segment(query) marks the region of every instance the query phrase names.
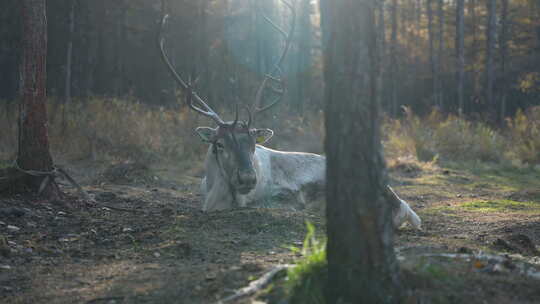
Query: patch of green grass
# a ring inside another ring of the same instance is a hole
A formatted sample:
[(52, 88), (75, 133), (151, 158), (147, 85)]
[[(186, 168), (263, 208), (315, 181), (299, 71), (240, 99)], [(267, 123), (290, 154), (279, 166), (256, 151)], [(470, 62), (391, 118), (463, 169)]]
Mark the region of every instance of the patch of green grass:
[(526, 188), (532, 188), (539, 187), (540, 171), (533, 168), (520, 168), (511, 166), (476, 162), (472, 163), (468, 163), (446, 163), (447, 167), (457, 170), (467, 172), (471, 182), (469, 184), (472, 190), (483, 185), (487, 185), (489, 189), (496, 189), (499, 191), (517, 191)]
[(499, 200), (477, 201), (466, 202), (461, 204), (459, 207), (469, 211), (486, 212), (493, 212), (516, 211), (540, 211), (540, 204), (532, 202), (521, 202), (509, 200), (504, 200)]
[(426, 208), (420, 212), (419, 213), (420, 216), (424, 215), (435, 216), (459, 217), (460, 217), (456, 209), (450, 206), (436, 206), (434, 207), (430, 207)]
[(0, 169), (2, 169), (10, 167), (10, 166), (14, 163), (7, 160), (0, 160)]
[(450, 275), (443, 265), (434, 263), (430, 263), (423, 259), (421, 259), (419, 263), (416, 267), (416, 271), (419, 275), (428, 279), (433, 280), (444, 281), (449, 279)]
[(321, 241), (316, 238), (314, 225), (307, 223), (307, 234), (303, 244), (303, 248), (292, 248), (292, 250), (301, 253), (303, 257), (298, 261), (296, 266), (288, 270), (285, 285), (287, 292), (290, 296), (290, 303), (301, 304), (326, 304), (323, 291), (325, 287), (327, 277), (326, 240)]

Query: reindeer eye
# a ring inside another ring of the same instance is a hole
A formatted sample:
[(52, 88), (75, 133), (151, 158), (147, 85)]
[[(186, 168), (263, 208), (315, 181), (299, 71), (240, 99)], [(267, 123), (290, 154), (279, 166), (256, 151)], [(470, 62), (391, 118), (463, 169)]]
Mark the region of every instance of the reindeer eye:
[(218, 149), (224, 149), (224, 145), (222, 143), (216, 142), (215, 144)]

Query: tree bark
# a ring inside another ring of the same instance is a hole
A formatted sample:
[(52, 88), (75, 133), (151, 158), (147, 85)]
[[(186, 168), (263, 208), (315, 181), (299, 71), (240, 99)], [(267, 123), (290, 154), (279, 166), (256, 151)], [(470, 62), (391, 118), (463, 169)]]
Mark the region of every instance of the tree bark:
[[(23, 30), (22, 53), (23, 51), (20, 73), (21, 77), (20, 92), (21, 97), (20, 108), (19, 142), (17, 164), (24, 170), (49, 171), (53, 170), (53, 164), (49, 149), (46, 101), (46, 63), (47, 41), (47, 25), (45, 5), (45, 0), (23, 0), (22, 5)], [(35, 190), (39, 189), (44, 176), (28, 176), (25, 183)], [(57, 195), (57, 189), (54, 183), (49, 183), (44, 193), (49, 196)]]
[(390, 205), (383, 199), (386, 183), (379, 131), (379, 110), (376, 98), (377, 57), (373, 10), (376, 4), (374, 0), (321, 0), (321, 13), (328, 27), (324, 58), (326, 117), (327, 189), (327, 221), (328, 233), (327, 256), (328, 262), (327, 303), (398, 303), (402, 294), (397, 262), (393, 249), (393, 231)]
[(456, 0), (456, 42), (457, 84), (458, 110), (459, 116), (461, 117), (463, 113), (464, 109), (464, 98), (463, 94), (464, 86), (464, 69), (465, 65), (464, 50), (464, 0)]
[(485, 95), (487, 106), (490, 107), (490, 112), (494, 111), (493, 89), (494, 79), (494, 63), (493, 65), (494, 57), (495, 44), (496, 22), (496, 0), (487, 0), (487, 11), (488, 13), (486, 33), (486, 50), (485, 73)]

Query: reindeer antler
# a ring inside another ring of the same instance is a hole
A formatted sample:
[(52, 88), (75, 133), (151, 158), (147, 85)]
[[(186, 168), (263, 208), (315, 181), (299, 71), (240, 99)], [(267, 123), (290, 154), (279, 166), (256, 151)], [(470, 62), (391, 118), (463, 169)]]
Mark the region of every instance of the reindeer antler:
[[(165, 14), (165, 4), (162, 0), (162, 16), (159, 29), (158, 36), (158, 43), (162, 59), (168, 68), (169, 71), (173, 77), (183, 90), (186, 95), (186, 101), (189, 107), (196, 112), (208, 117), (215, 121), (219, 126), (227, 125), (219, 116), (215, 111), (211, 109), (203, 99), (194, 91), (192, 86), (191, 81), (185, 82), (177, 72), (173, 65), (170, 61), (166, 52), (164, 48), (164, 38), (162, 35), (163, 29), (166, 23), (169, 16), (168, 14)], [(199, 105), (195, 105), (193, 102), (194, 99)]]
[[(265, 15), (262, 17), (285, 38), (285, 46), (277, 61), (274, 65), (270, 73), (266, 75), (257, 91), (254, 103), (251, 110), (250, 119), (251, 121), (251, 114), (254, 118), (258, 114), (271, 108), (281, 101), (285, 93), (285, 87), (281, 78), (282, 74), (281, 66), (289, 50), (296, 24), (296, 11), (294, 5), (286, 0), (280, 0), (290, 9), (292, 18), (291, 25), (288, 34), (280, 27)], [(261, 108), (261, 101), (265, 90), (269, 81), (272, 81), (280, 86), (280, 89), (272, 88), (273, 92), (278, 94), (276, 100)]]

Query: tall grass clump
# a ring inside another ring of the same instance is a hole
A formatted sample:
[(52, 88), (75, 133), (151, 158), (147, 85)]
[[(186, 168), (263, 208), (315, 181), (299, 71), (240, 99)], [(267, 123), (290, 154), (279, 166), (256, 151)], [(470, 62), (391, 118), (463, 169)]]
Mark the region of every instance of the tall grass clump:
[[(95, 160), (130, 159), (149, 161), (158, 156), (175, 158), (184, 157), (192, 157), (204, 154), (202, 145), (195, 144), (196, 138), (193, 131), (197, 124), (197, 116), (188, 114), (188, 108), (176, 109), (167, 109), (163, 107), (152, 106), (129, 100), (97, 98), (65, 104), (51, 98), (48, 103), (49, 129), (49, 138), (51, 150), (55, 157), (60, 156), (67, 159), (91, 159)], [(16, 152), (17, 116), (17, 107), (12, 107), (11, 111), (5, 111), (6, 119), (0, 120), (0, 127), (4, 131), (0, 140), (0, 158), (12, 158)]]
[(436, 158), (455, 161), (468, 161), (472, 160), (481, 161), (499, 162), (503, 160), (507, 142), (500, 133), (483, 122), (470, 122), (463, 118), (453, 115), (444, 116), (436, 110), (432, 111), (427, 117), (421, 118), (414, 114), (410, 108), (405, 108), (405, 117), (401, 120), (386, 120), (385, 127), (386, 134), (385, 145), (389, 151), (390, 157), (405, 153), (415, 156), (419, 161), (430, 161)]
[(314, 226), (308, 222), (307, 225), (307, 233), (302, 248), (291, 248), (296, 252), (300, 253), (302, 257), (295, 266), (289, 269), (287, 273), (287, 278), (285, 284), (286, 291), (290, 296), (290, 303), (295, 304), (325, 304), (325, 300), (324, 293), (327, 277), (326, 241), (317, 239)]
[(515, 116), (512, 118), (507, 119), (508, 135), (511, 143), (509, 152), (512, 158), (520, 160), (523, 164), (536, 165), (540, 164), (540, 106), (530, 108), (525, 112), (518, 110)]

